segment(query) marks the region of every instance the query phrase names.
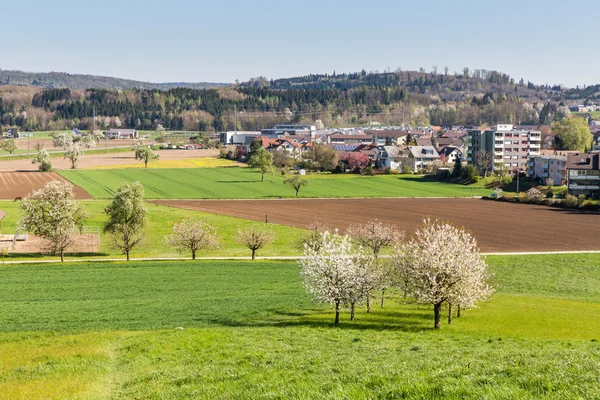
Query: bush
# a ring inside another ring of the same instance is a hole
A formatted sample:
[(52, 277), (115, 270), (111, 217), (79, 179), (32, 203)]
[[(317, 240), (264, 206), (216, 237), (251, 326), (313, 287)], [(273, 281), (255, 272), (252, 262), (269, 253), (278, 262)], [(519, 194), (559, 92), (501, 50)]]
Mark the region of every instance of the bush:
[(478, 182), (479, 178), (479, 175), (477, 169), (472, 165), (468, 165), (464, 167), (463, 166), (461, 176), (466, 182), (467, 183), (474, 183)]
[(567, 194), (564, 200), (563, 201), (563, 205), (567, 206), (568, 207), (573, 208), (577, 207), (578, 201), (577, 197)]
[(586, 196), (582, 194), (580, 194), (577, 198), (577, 206), (582, 207), (584, 203), (586, 200)]
[(408, 166), (407, 165), (403, 165), (401, 169), (402, 174), (411, 174), (413, 173), (412, 169)]
[(39, 166), (39, 171), (43, 172), (47, 172), (52, 170), (52, 166), (50, 161), (43, 161)]
[(545, 196), (546, 198), (551, 199), (555, 196), (554, 195), (552, 191), (548, 191)]
[(374, 168), (370, 166), (368, 166), (364, 171), (366, 175), (374, 176), (376, 174)]
[(451, 174), (449, 170), (444, 170), (439, 173), (439, 179), (443, 181), (447, 181), (450, 177)]

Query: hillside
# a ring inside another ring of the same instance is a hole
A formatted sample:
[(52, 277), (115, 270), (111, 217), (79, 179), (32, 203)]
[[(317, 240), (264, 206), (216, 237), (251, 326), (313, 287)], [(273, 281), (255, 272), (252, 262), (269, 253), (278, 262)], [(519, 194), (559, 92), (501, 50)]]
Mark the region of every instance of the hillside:
[(36, 72), (10, 71), (0, 70), (0, 85), (27, 86), (31, 86), (47, 88), (92, 89), (127, 89), (131, 88), (150, 89), (157, 89), (161, 90), (182, 87), (196, 89), (202, 89), (226, 86), (228, 83), (219, 83), (201, 82), (191, 83), (187, 82), (153, 83), (103, 76), (76, 74), (71, 74), (59, 72), (40, 73)]
[(236, 85), (201, 83), (171, 83), (155, 84), (112, 78), (59, 73), (33, 74), (0, 70), (0, 128), (18, 127), (24, 130), (60, 130), (75, 127), (88, 130), (92, 124), (91, 118), (95, 110), (101, 128), (121, 127), (154, 130), (159, 124), (170, 130), (220, 131), (233, 129), (236, 120), (240, 130), (258, 130), (279, 123), (314, 123), (319, 119), (327, 127), (359, 126), (377, 122), (386, 125), (422, 126), (433, 125), (449, 126), (506, 123), (532, 125), (547, 125), (569, 114), (568, 105), (600, 100), (598, 86), (569, 89), (559, 86), (539, 85), (495, 71), (466, 69), (461, 73), (415, 71), (335, 73), (271, 80), (261, 77)]

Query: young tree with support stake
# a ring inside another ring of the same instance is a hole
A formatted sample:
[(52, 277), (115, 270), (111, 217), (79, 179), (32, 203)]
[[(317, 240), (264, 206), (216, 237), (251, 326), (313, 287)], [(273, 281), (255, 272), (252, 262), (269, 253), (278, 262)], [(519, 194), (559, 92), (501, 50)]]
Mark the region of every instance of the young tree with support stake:
[(52, 254), (60, 254), (61, 262), (64, 261), (64, 253), (76, 240), (75, 234), (82, 231), (84, 222), (88, 215), (83, 208), (76, 200), (70, 184), (58, 181), (50, 181), (43, 188), (35, 191), (22, 201), (20, 207), (23, 215), (17, 226), (45, 239), (48, 243), (47, 250)]
[(421, 229), (416, 232), (412, 240), (403, 246), (396, 264), (405, 269), (399, 273), (409, 277), (410, 282), (409, 289), (411, 293), (418, 302), (434, 305), (434, 328), (440, 329), (441, 308), (444, 302), (463, 307), (472, 307), (478, 302), (486, 299), (494, 292), (488, 283), (490, 277), (484, 257), (479, 252), (477, 241), (467, 231), (455, 227), (448, 223), (426, 219)]
[(147, 224), (147, 216), (148, 212), (144, 200), (144, 192), (142, 184), (139, 181), (134, 183), (123, 183), (117, 190), (111, 203), (105, 210), (109, 217), (104, 227), (104, 232), (112, 234), (113, 242), (125, 255), (128, 261), (130, 260), (130, 251), (145, 238), (145, 228)]

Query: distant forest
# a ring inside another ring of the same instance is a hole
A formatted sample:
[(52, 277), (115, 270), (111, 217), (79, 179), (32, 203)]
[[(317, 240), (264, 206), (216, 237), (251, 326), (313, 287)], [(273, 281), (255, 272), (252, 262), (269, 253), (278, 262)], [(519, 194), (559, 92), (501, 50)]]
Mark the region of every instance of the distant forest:
[(204, 89), (177, 87), (161, 90), (157, 88), (97, 88), (79, 89), (8, 85), (0, 86), (0, 124), (3, 128), (18, 127), (24, 130), (59, 130), (73, 128), (90, 129), (95, 108), (98, 128), (120, 127), (147, 130), (155, 129), (159, 124), (170, 130), (211, 131), (233, 130), (237, 119), (238, 130), (257, 130), (278, 123), (314, 123), (319, 119), (327, 128), (374, 123), (417, 126), (434, 125), (476, 125), (502, 123), (529, 124), (533, 125), (548, 124), (569, 114), (567, 105), (574, 103), (589, 103), (600, 99), (600, 86), (572, 89), (565, 89), (559, 86), (541, 86), (494, 71), (466, 69), (460, 73), (413, 71), (400, 71), (379, 73), (363, 71), (349, 74), (324, 74), (274, 80), (258, 78), (240, 84)]

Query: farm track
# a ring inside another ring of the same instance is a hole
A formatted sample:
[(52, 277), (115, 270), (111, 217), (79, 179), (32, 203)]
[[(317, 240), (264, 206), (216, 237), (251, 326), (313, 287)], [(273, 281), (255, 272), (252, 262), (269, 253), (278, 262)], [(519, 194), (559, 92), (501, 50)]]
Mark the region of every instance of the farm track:
[(380, 198), (376, 199), (310, 199), (288, 200), (154, 200), (153, 203), (197, 211), (236, 217), (264, 222), (268, 214), (268, 222), (304, 228), (314, 222), (319, 222), (333, 229), (344, 231), (353, 223), (364, 222), (376, 218), (384, 222), (394, 224), (408, 233), (412, 233), (421, 225), (424, 218), (441, 218), (471, 231), (479, 242), (482, 251), (493, 253), (579, 251), (589, 251), (600, 250), (600, 214), (592, 214), (543, 206), (456, 198), (438, 199), (422, 198), (418, 199)]
[[(48, 182), (55, 180), (66, 182), (70, 182), (58, 174), (51, 172), (0, 172), (0, 199), (5, 200), (12, 200), (18, 197), (25, 197), (34, 190), (40, 189)], [(84, 190), (78, 186), (74, 186), (74, 192), (77, 199), (84, 200), (93, 198)]]

